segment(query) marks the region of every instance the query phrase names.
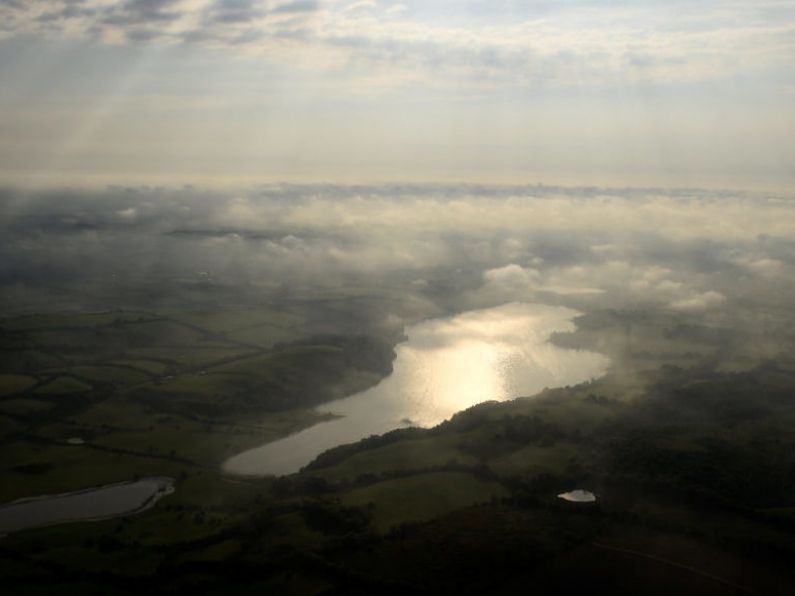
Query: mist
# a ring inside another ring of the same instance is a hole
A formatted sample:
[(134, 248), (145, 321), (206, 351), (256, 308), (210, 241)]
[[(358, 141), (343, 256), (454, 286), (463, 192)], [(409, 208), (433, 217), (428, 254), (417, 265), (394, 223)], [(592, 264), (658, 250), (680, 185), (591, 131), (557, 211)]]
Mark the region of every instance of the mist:
[(643, 2), (572, 0), (0, 0), (0, 590), (4, 594), (269, 594), (310, 596), (545, 594), (677, 595), (795, 594), (795, 121), (795, 5), (789, 0), (647, 0)]
[(717, 316), (749, 302), (765, 307), (784, 307), (792, 298), (795, 225), (792, 202), (780, 197), (731, 192), (539, 187), (281, 185), (261, 187), (242, 193), (180, 189), (118, 188), (29, 192), (7, 189), (0, 195), (2, 222), (0, 293), (6, 313), (45, 310), (104, 309), (167, 302), (199, 305), (260, 303), (274, 296), (299, 296), (353, 286), (381, 287), (403, 301), (392, 315), (422, 317), (521, 300), (587, 307), (652, 305), (671, 310)]

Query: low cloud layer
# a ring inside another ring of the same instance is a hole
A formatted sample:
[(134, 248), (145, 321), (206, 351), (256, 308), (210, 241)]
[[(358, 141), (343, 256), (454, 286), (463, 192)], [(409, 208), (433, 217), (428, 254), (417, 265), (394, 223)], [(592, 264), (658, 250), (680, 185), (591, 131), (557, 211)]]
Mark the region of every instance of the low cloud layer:
[(428, 315), (519, 301), (540, 301), (588, 307), (633, 307), (647, 305), (687, 313), (720, 313), (748, 300), (773, 308), (789, 303), (795, 293), (792, 282), (795, 262), (795, 206), (781, 199), (723, 193), (577, 189), (534, 187), (353, 187), (319, 186), (269, 186), (246, 194), (226, 194), (196, 190), (110, 189), (102, 192), (54, 191), (33, 193), (4, 190), (0, 196), (0, 219), (2, 223), (0, 293), (6, 311), (110, 306), (120, 300), (155, 307), (165, 302), (262, 301), (277, 296), (315, 295), (333, 289), (375, 288), (408, 301)]

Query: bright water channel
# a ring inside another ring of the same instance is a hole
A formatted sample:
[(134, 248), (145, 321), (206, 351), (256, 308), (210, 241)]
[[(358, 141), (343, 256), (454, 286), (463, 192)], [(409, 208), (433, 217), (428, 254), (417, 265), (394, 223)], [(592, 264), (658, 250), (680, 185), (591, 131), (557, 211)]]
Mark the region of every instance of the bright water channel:
[(393, 372), (374, 387), (346, 398), (322, 405), (317, 410), (335, 414), (340, 417), (320, 423), (284, 438), (244, 452), (228, 460), (223, 467), (227, 472), (243, 475), (282, 475), (295, 472), (329, 448), (406, 426), (431, 427), (447, 419), (457, 412), (486, 400), (503, 400), (532, 395), (545, 388), (573, 385), (603, 375), (608, 365), (607, 358), (597, 353), (559, 348), (547, 342), (552, 333), (574, 330), (573, 318), (580, 313), (566, 308), (535, 304), (511, 303), (500, 307), (466, 312), (451, 318), (428, 320), (406, 329), (407, 340), (397, 346)]

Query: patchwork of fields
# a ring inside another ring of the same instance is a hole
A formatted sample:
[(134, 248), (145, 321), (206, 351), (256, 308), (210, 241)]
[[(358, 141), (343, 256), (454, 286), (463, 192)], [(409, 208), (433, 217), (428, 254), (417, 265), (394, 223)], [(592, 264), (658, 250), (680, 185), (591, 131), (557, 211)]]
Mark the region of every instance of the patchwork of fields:
[[(201, 592), (262, 589), (283, 593), (318, 593), (341, 586), (353, 593), (396, 590), (510, 593), (528, 581), (552, 589), (581, 589), (596, 576), (610, 576), (620, 592), (639, 578), (619, 579), (627, 565), (662, 587), (723, 595), (748, 590), (783, 595), (792, 580), (784, 561), (795, 553), (795, 460), (793, 456), (795, 409), (789, 390), (795, 383), (795, 363), (785, 353), (741, 372), (728, 371), (717, 364), (742, 360), (743, 341), (736, 346), (670, 319), (633, 320), (630, 340), (621, 314), (588, 315), (580, 331), (554, 339), (570, 348), (601, 349), (614, 364), (602, 379), (503, 403), (485, 402), (432, 429), (406, 428), (327, 451), (299, 474), (280, 478), (241, 478), (222, 475), (220, 464), (230, 455), (292, 433), (320, 420), (313, 406), (364, 389), (389, 374), (397, 337), (327, 333), (304, 308), (178, 313), (119, 312), (87, 315), (38, 315), (5, 320), (0, 325), (0, 440), (3, 446), (1, 502), (147, 476), (175, 477), (177, 491), (140, 516), (38, 529), (7, 536), (0, 542), (0, 573), (9, 589), (73, 590), (101, 584), (103, 593), (127, 593), (140, 589)], [(595, 506), (562, 503), (556, 493), (584, 487), (599, 495)], [(686, 357), (672, 347), (673, 330), (692, 335)], [(475, 571), (481, 563), (502, 571), (486, 583)]]

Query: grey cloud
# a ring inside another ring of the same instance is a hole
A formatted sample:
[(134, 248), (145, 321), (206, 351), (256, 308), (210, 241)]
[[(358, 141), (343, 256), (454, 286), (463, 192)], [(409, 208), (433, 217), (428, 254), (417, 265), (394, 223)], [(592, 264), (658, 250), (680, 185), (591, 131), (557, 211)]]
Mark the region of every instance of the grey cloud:
[(29, 6), (29, 0), (4, 0), (1, 7), (13, 10), (23, 10)]
[(92, 18), (97, 14), (96, 8), (90, 8), (85, 6), (85, 0), (77, 0), (67, 5), (59, 6), (54, 9), (43, 12), (36, 20), (42, 23), (51, 23), (69, 19)]
[(84, 0), (51, 0), (43, 5), (44, 10), (39, 12), (32, 2), (8, 5), (8, 2), (0, 4), (0, 19), (5, 16), (11, 21), (12, 32), (15, 27), (18, 33), (56, 34), (68, 25), (82, 31), (87, 37), (100, 38), (111, 29), (120, 30), (128, 41), (138, 41), (161, 38), (164, 34), (163, 27), (176, 22), (183, 18), (186, 13), (181, 7), (181, 0), (126, 0), (110, 5), (94, 5)]
[(88, 33), (94, 37), (102, 37), (109, 28), (119, 29), (127, 40), (133, 42), (146, 42), (163, 38), (165, 34), (164, 27), (179, 21), (183, 16), (179, 9), (180, 0), (127, 0), (120, 5), (98, 9), (89, 22)]
[(141, 27), (133, 27), (135, 28), (130, 28), (125, 31), (125, 36), (129, 41), (138, 42), (145, 42), (159, 38), (161, 36), (161, 32), (153, 28)]
[(205, 22), (210, 23), (246, 23), (263, 16), (266, 12), (262, 4), (259, 0), (218, 0), (211, 5), (206, 15)]
[[(557, 3), (545, 2), (455, 3), (409, 2), (408, 19), (396, 19), (385, 2), (377, 5), (361, 20), (345, 10), (351, 3), (322, 3), (317, 0), (216, 0), (205, 7), (173, 0), (128, 0), (108, 6), (56, 0), (42, 3), (0, 2), (0, 33), (4, 37), (33, 34), (50, 36), (68, 29), (70, 34), (117, 41), (120, 34), (130, 41), (156, 40), (174, 42), (204, 43), (213, 46), (251, 46), (270, 53), (275, 61), (293, 56), (294, 45), (261, 43), (270, 38), (303, 41), (313, 49), (328, 49), (340, 63), (347, 58), (352, 74), (385, 73), (396, 68), (433, 76), (439, 82), (487, 88), (495, 84), (524, 87), (534, 84), (560, 86), (621, 83), (629, 76), (664, 82), (702, 80), (746, 75), (749, 69), (761, 75), (771, 68), (782, 69), (792, 51), (788, 32), (770, 15), (734, 2), (715, 16), (707, 3), (697, 3), (697, 10), (683, 18), (672, 19), (656, 10), (631, 10), (632, 3), (624, 2), (597, 7), (591, 2)], [(579, 35), (568, 24), (567, 13), (591, 6)], [(301, 65), (313, 67), (313, 52), (299, 58)], [(616, 35), (604, 35), (603, 20), (616, 27)], [(297, 22), (288, 26), (283, 19), (295, 18)], [(659, 33), (652, 36), (643, 33), (648, 29)], [(775, 7), (776, 3), (764, 2), (764, 6)], [(316, 26), (303, 26), (312, 19)]]
[(123, 3), (122, 10), (143, 19), (152, 19), (157, 20), (170, 18), (174, 13), (173, 11), (169, 12), (168, 8), (175, 8), (180, 2), (180, 0), (127, 0)]
[(296, 0), (294, 1), (279, 5), (273, 8), (271, 12), (278, 14), (282, 14), (305, 13), (317, 11), (320, 7), (320, 3), (315, 0)]
[[(306, 39), (305, 17), (319, 9), (320, 3), (311, 1), (300, 1), (283, 4), (264, 3), (260, 0), (217, 0), (205, 10), (199, 27), (182, 33), (180, 37), (184, 41), (190, 43), (213, 43), (234, 46), (240, 46), (258, 43), (267, 38)], [(282, 15), (294, 18), (285, 23), (283, 18), (265, 26), (258, 21), (269, 15)]]
[(177, 20), (181, 17), (181, 13), (176, 9), (180, 0), (128, 0), (121, 5), (107, 9), (101, 16), (102, 22), (109, 24), (122, 26), (133, 25), (160, 24)]
[(315, 0), (299, 0), (283, 3), (266, 3), (261, 0), (217, 0), (207, 8), (205, 16), (205, 23), (227, 24), (248, 23), (270, 14), (284, 14), (289, 15), (316, 12), (320, 7), (320, 3)]

